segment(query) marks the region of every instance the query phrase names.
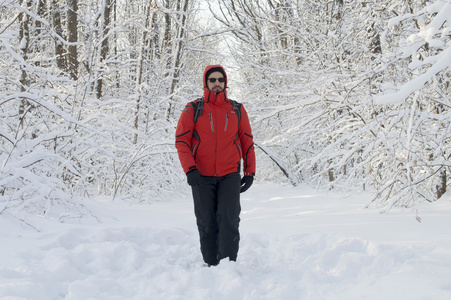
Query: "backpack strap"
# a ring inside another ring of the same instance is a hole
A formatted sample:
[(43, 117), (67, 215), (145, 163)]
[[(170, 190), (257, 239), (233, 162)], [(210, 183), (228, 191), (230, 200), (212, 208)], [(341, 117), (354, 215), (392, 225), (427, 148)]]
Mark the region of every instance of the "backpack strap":
[(235, 112), (238, 118), (238, 125), (240, 124), (241, 116), (241, 103), (238, 102), (234, 100), (229, 99), (230, 103), (232, 104), (232, 108)]
[[(202, 96), (201, 98), (199, 98), (195, 101), (190, 102), (193, 107), (194, 111), (193, 119), (195, 124), (197, 121), (199, 116), (202, 114), (204, 101)], [(238, 124), (240, 124), (241, 116), (241, 103), (238, 102), (234, 100), (229, 99), (230, 103), (232, 104), (232, 108), (235, 112), (238, 118)]]
[(198, 119), (198, 118), (202, 113), (204, 100), (203, 102), (203, 97), (201, 97), (201, 98), (199, 98), (195, 101), (190, 102), (193, 107), (194, 111), (193, 120), (194, 118), (194, 123), (196, 123)]

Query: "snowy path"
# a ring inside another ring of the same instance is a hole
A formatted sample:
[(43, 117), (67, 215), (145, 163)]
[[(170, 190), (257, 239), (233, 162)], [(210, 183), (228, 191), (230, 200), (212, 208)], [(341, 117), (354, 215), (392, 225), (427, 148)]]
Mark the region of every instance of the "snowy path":
[(376, 209), (363, 209), (371, 195), (363, 194), (341, 199), (343, 195), (338, 193), (320, 193), (305, 187), (297, 188), (257, 184), (242, 197), (241, 243), (238, 261), (234, 263), (223, 261), (218, 267), (208, 268), (203, 265), (199, 251), (198, 239), (190, 197), (146, 205), (130, 207), (124, 204), (99, 202), (93, 203), (93, 210), (104, 217), (104, 222), (99, 224), (79, 225), (61, 224), (44, 220), (39, 221), (41, 234), (21, 227), (4, 216), (0, 216), (1, 245), (0, 254), (0, 299), (232, 299), (451, 299), (451, 238), (449, 232), (451, 225), (451, 203), (449, 193), (439, 202), (422, 206), (419, 212), (422, 222), (417, 222), (413, 212), (393, 212), (389, 214), (378, 214)]

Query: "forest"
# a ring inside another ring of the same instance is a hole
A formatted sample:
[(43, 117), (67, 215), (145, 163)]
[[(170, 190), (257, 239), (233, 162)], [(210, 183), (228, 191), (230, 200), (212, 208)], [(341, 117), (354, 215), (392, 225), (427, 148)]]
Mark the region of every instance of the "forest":
[(132, 204), (160, 200), (188, 188), (174, 145), (175, 127), (185, 104), (201, 96), (203, 68), (210, 64), (223, 64), (229, 76), (229, 97), (243, 103), (250, 117), (257, 156), (256, 181), (295, 185), (306, 183), (318, 189), (374, 192), (374, 199), (366, 205), (375, 205), (387, 211), (394, 207), (410, 207), (439, 199), (448, 190), (451, 180), (451, 0), (397, 0), (206, 0), (0, 0), (0, 214), (7, 212), (20, 218), (26, 215), (58, 216), (60, 222), (90, 214), (85, 202), (91, 197), (106, 196), (113, 201), (119, 197)]

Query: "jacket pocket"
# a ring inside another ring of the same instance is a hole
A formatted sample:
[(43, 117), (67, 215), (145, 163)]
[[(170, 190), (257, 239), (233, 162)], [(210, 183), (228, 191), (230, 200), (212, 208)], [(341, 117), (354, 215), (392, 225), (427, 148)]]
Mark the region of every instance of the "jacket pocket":
[(226, 132), (227, 130), (229, 118), (229, 114), (227, 112), (226, 114), (226, 118), (225, 127), (224, 131)]
[(212, 113), (209, 114), (210, 119), (211, 131), (214, 132), (214, 127)]

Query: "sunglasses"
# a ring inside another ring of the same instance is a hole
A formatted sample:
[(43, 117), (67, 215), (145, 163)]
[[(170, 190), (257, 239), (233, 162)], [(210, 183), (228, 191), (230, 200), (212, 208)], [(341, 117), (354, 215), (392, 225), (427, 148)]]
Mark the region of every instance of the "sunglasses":
[(207, 80), (211, 83), (215, 83), (217, 79), (220, 83), (221, 83), (225, 82), (225, 78), (223, 77), (219, 78), (210, 78)]

